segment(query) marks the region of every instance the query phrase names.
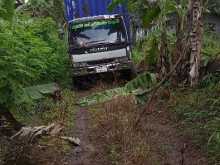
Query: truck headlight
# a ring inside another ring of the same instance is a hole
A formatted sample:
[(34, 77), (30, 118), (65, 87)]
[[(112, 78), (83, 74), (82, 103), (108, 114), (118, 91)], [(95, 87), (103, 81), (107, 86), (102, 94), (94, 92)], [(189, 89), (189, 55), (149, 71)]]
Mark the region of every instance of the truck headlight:
[(131, 50), (130, 46), (127, 46), (126, 48), (126, 52), (128, 57), (131, 58)]
[(126, 49), (129, 53), (130, 51), (130, 46), (127, 46)]

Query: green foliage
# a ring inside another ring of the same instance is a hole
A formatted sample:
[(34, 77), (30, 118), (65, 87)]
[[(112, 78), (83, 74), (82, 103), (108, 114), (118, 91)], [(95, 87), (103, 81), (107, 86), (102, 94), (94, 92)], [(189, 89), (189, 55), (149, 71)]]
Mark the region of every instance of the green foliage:
[(204, 88), (208, 86), (215, 86), (219, 81), (220, 83), (220, 74), (218, 73), (210, 73), (206, 75), (202, 78), (202, 79), (199, 86), (200, 88)]
[(141, 49), (136, 46), (136, 47), (133, 48), (132, 53), (132, 60), (135, 64), (139, 64), (142, 60), (143, 62), (144, 56), (144, 54), (141, 50)]
[(150, 33), (150, 35), (148, 35), (144, 42), (143, 49), (143, 50), (145, 53), (145, 57), (144, 59), (148, 65), (156, 65), (158, 56), (159, 56), (159, 41), (160, 43), (159, 39), (160, 31), (159, 33), (156, 29), (156, 31)]
[(177, 119), (182, 121), (184, 128), (187, 134), (191, 134), (195, 143), (202, 147), (202, 149), (208, 153), (212, 164), (216, 164), (220, 163), (220, 140), (219, 136), (220, 130), (220, 98), (219, 94), (220, 90), (220, 86), (219, 82), (215, 85), (210, 85), (200, 89), (192, 90), (187, 89), (183, 90), (176, 90), (174, 97), (175, 99), (174, 104), (170, 105), (170, 110), (176, 113), (178, 118)]
[(49, 81), (53, 81), (64, 80), (67, 74), (67, 60), (66, 49), (63, 41), (58, 38), (58, 34), (56, 24), (50, 18), (44, 19), (34, 19), (27, 16), (21, 16), (21, 15), (16, 18), (16, 22), (13, 23), (13, 28), (10, 23), (4, 20), (0, 20), (0, 103), (7, 106), (11, 106), (20, 102), (24, 93), (23, 88), (24, 87), (40, 83), (45, 83)]
[(58, 23), (63, 23), (64, 21), (64, 4), (63, 0), (29, 0), (25, 8), (25, 12), (26, 10), (30, 12), (31, 12), (32, 15), (36, 17), (48, 17), (48, 16), (52, 18)]
[(153, 21), (159, 17), (161, 10), (159, 6), (158, 6), (155, 8), (144, 9), (147, 11), (143, 12), (147, 14), (143, 14), (142, 18), (144, 27), (148, 27)]
[[(159, 51), (160, 45), (160, 41), (161, 29), (158, 25), (149, 29), (147, 34), (144, 39), (140, 42), (136, 44), (132, 57), (136, 64), (138, 64), (144, 61), (144, 65), (145, 63), (150, 69), (151, 67), (152, 66), (156, 66), (157, 62), (157, 58), (160, 53)], [(215, 58), (219, 57), (220, 53), (220, 36), (219, 34), (215, 32), (205, 31), (203, 36), (202, 55), (202, 61), (204, 66), (206, 66), (210, 60), (214, 60)], [(171, 31), (167, 31), (166, 33), (167, 37), (167, 44), (168, 52), (173, 52), (173, 51), (175, 47), (176, 37), (175, 33)], [(184, 14), (184, 10), (183, 7), (177, 12)], [(171, 54), (169, 54), (171, 60), (172, 59)]]
[(11, 22), (12, 22), (13, 16), (14, 16), (15, 4), (15, 0), (1, 0), (0, 3), (0, 18), (2, 18)]
[(98, 103), (102, 103), (110, 100), (114, 97), (119, 96), (125, 96), (130, 94), (125, 90), (125, 88), (121, 87), (123, 88), (116, 88), (108, 90), (104, 90), (106, 91), (96, 93), (83, 98), (79, 100), (78, 104), (81, 106), (86, 106), (93, 105)]
[(118, 96), (125, 96), (133, 94), (134, 95), (140, 91), (144, 90), (142, 89), (147, 89), (151, 87), (155, 84), (156, 84), (156, 78), (154, 74), (146, 72), (146, 73), (141, 74), (136, 78), (129, 82), (123, 87), (116, 88), (108, 90), (107, 90), (90, 95), (79, 100), (78, 104), (82, 106), (87, 106), (108, 101)]
[[(155, 68), (155, 67), (157, 64), (158, 57), (160, 53), (160, 39), (161, 31), (159, 27), (156, 27), (152, 28), (141, 42), (136, 44), (135, 49), (135, 50), (133, 53), (132, 59), (134, 59), (137, 64), (144, 62), (144, 64), (148, 66), (148, 69)], [(175, 45), (176, 38), (173, 32), (167, 32), (167, 46), (168, 52), (173, 52)], [(168, 54), (170, 59), (172, 58), (171, 55), (172, 54)]]
[(211, 13), (215, 14), (220, 15), (220, 1), (218, 0), (208, 0), (208, 6), (207, 4), (208, 9), (212, 12)]
[(128, 2), (124, 0), (113, 0), (111, 4), (109, 6), (109, 10), (113, 10), (118, 4), (123, 4), (127, 3), (129, 10), (134, 13), (140, 17), (142, 21), (142, 25), (144, 25), (144, 27), (147, 27), (154, 23), (162, 22), (166, 21), (165, 16), (176, 11), (176, 7), (177, 7), (175, 0), (163, 0), (155, 1), (141, 0), (135, 1), (137, 0), (129, 0)]
[(53, 95), (56, 94), (54, 93), (60, 90), (57, 84), (55, 83), (47, 83), (49, 84), (37, 85), (33, 86), (24, 88), (24, 93), (33, 100), (37, 100), (42, 99), (46, 96)]
[(60, 122), (65, 121), (66, 126), (65, 129), (73, 130), (74, 120), (74, 115), (76, 111), (75, 104), (75, 98), (76, 98), (73, 92), (67, 89), (62, 91), (62, 100), (60, 101), (55, 102), (53, 99), (48, 97), (39, 101), (36, 101), (31, 104), (22, 104), (12, 109), (13, 114), (17, 117), (18, 120), (25, 124), (33, 126), (51, 124), (51, 122), (58, 121)]
[(120, 4), (125, 4), (126, 2), (126, 0), (113, 0), (111, 4), (109, 4), (108, 9), (108, 10), (112, 12), (117, 5)]
[(203, 56), (208, 56), (206, 57), (214, 58), (218, 56), (219, 54), (220, 56), (220, 35), (214, 32), (206, 32), (205, 34), (204, 32), (203, 41), (203, 46), (202, 50)]
[(140, 88), (141, 89), (147, 89), (151, 87), (152, 85), (156, 83), (156, 79), (155, 74), (149, 73), (147, 72), (139, 75), (134, 79), (129, 82), (125, 85), (125, 89), (128, 91), (133, 91)]
[(158, 28), (156, 27), (152, 27), (154, 28), (149, 29), (147, 34), (144, 38), (143, 40), (139, 41), (136, 43), (132, 53), (132, 60), (133, 60), (135, 64), (144, 64), (148, 66), (156, 66), (157, 58), (159, 54), (159, 43), (160, 39), (159, 38), (160, 33)]
[[(144, 64), (147, 64), (151, 66), (157, 66), (155, 65), (157, 62), (157, 58), (160, 52), (159, 51), (162, 42), (161, 39), (162, 33), (166, 35), (168, 37), (166, 43), (168, 48), (171, 53), (173, 48), (173, 43), (175, 42), (175, 38), (173, 34), (172, 35), (168, 34), (168, 28), (167, 24), (169, 20), (170, 15), (174, 13), (177, 13), (178, 15), (185, 16), (185, 0), (180, 1), (178, 5), (175, 0), (167, 0), (149, 1), (139, 0), (137, 1), (133, 0), (129, 0), (128, 3), (129, 10), (132, 12), (141, 19), (142, 23), (142, 26), (148, 30), (147, 36), (146, 36), (144, 40), (139, 47), (139, 45), (138, 45), (133, 54), (133, 59), (134, 59), (136, 63), (143, 62), (144, 60)], [(113, 6), (115, 6), (120, 3), (124, 3), (124, 1), (122, 0), (116, 0), (110, 5), (113, 9)]]

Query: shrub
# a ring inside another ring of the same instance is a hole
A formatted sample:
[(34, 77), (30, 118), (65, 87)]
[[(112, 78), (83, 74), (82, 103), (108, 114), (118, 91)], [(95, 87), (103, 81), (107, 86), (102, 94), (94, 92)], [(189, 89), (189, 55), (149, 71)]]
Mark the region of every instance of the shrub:
[(34, 19), (23, 15), (19, 15), (12, 24), (4, 20), (0, 19), (0, 105), (11, 105), (25, 100), (20, 96), (23, 94), (23, 87), (46, 82), (51, 81), (57, 81), (64, 84), (65, 81), (67, 81), (68, 65), (66, 51), (65, 47), (64, 42), (58, 38), (58, 33), (56, 25), (52, 19), (48, 18), (41, 19), (37, 18)]
[(220, 89), (220, 84), (218, 83), (215, 85), (209, 85), (208, 87), (199, 89), (179, 91), (179, 90), (176, 91), (174, 96), (175, 100), (170, 109), (176, 113), (178, 121), (180, 120), (183, 124), (183, 128), (184, 132), (191, 135), (194, 142), (204, 150), (208, 153), (210, 159), (213, 164), (219, 164), (220, 160), (220, 120), (220, 97), (219, 93)]

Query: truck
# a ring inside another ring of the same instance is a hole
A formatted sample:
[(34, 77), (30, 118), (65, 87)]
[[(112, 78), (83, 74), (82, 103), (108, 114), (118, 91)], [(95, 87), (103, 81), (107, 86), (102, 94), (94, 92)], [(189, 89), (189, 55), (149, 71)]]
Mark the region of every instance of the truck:
[(72, 75), (75, 86), (82, 83), (82, 78), (97, 74), (111, 72), (124, 72), (134, 74), (135, 72), (132, 60), (131, 59), (130, 29), (129, 24), (129, 15), (125, 5), (119, 5), (111, 12), (107, 9), (112, 0), (64, 0), (66, 9), (66, 18), (68, 25), (68, 36), (69, 54), (72, 66)]

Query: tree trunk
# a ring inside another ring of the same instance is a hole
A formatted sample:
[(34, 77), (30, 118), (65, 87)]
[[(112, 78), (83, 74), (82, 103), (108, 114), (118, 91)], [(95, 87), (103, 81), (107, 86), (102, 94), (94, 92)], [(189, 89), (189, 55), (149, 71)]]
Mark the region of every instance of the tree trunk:
[(203, 30), (202, 15), (202, 9), (203, 11), (202, 4), (202, 0), (190, 0), (189, 5), (189, 12), (190, 10), (189, 18), (191, 23), (190, 28), (190, 45), (191, 49), (190, 60), (190, 69), (189, 76), (190, 84), (192, 87), (196, 86), (199, 82), (199, 72), (201, 57), (202, 39)]
[(161, 80), (166, 76), (170, 69), (170, 63), (168, 53), (169, 53), (168, 50), (167, 41), (168, 43), (167, 38), (167, 34), (165, 29), (164, 28), (161, 34), (160, 50), (160, 54), (157, 62), (157, 73), (159, 73), (159, 79)]
[[(175, 48), (172, 54), (172, 65), (173, 65), (177, 62), (180, 57), (182, 57), (174, 72), (172, 76), (172, 85), (177, 86), (180, 84), (183, 85), (187, 83), (188, 83), (189, 62), (189, 58), (190, 50), (188, 49), (189, 45), (188, 38), (189, 29), (187, 25), (187, 19), (186, 15), (181, 15), (177, 14), (176, 23), (176, 37)], [(173, 66), (172, 67), (173, 69)]]

